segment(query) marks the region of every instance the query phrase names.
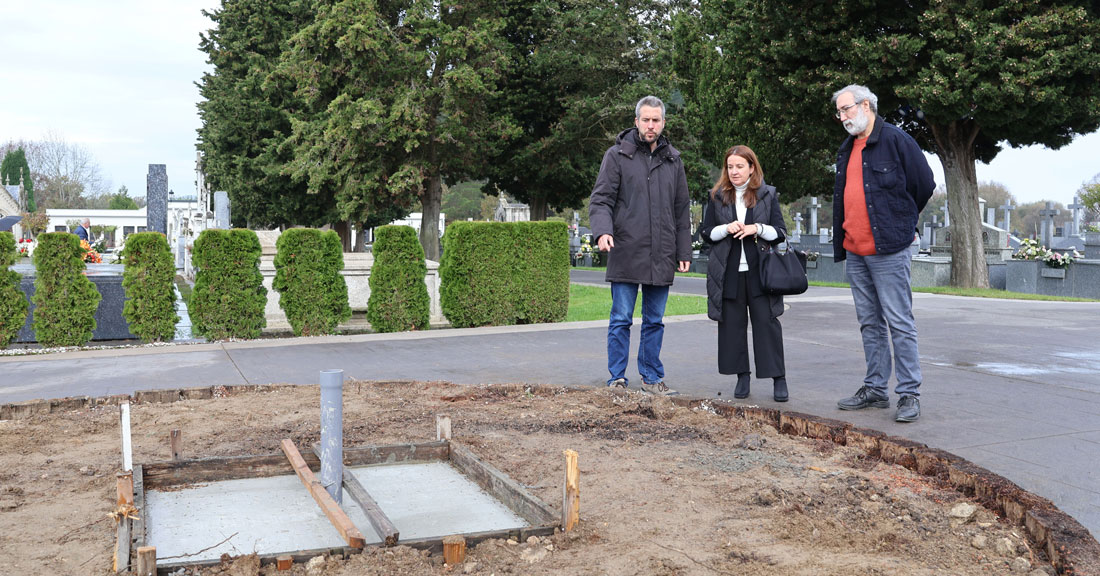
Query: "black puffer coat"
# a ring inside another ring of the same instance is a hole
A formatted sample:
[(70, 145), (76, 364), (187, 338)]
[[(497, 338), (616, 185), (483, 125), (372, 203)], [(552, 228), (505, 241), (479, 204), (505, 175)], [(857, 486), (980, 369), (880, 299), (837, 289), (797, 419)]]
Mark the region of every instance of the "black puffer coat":
[[(736, 298), (736, 282), (726, 285), (730, 266), (734, 273), (739, 265), (742, 247), (747, 247), (746, 259), (748, 263), (748, 290), (752, 296), (764, 295), (759, 280), (760, 251), (757, 242), (764, 243), (764, 240), (752, 238), (741, 240), (728, 236), (717, 242), (711, 242), (711, 231), (718, 226), (725, 226), (736, 219), (735, 206), (712, 197), (705, 208), (703, 220), (700, 226), (700, 235), (711, 247), (707, 270), (708, 317), (716, 321), (722, 321), (722, 298)], [(778, 233), (778, 237), (769, 243), (773, 246), (785, 241), (786, 231), (775, 188), (762, 183), (755, 207), (746, 211), (744, 224), (764, 223), (773, 226)], [(784, 310), (782, 296), (768, 295), (773, 318), (780, 316)], [(727, 294), (727, 289), (735, 292)]]
[(637, 128), (631, 128), (620, 133), (614, 145), (604, 155), (599, 175), (591, 196), (589, 212), (594, 239), (609, 233), (614, 238), (614, 246), (608, 256), (606, 281), (664, 286), (672, 285), (678, 261), (691, 261), (689, 197), (685, 172), (679, 153), (663, 135), (658, 140), (658, 145), (652, 154), (636, 140)]

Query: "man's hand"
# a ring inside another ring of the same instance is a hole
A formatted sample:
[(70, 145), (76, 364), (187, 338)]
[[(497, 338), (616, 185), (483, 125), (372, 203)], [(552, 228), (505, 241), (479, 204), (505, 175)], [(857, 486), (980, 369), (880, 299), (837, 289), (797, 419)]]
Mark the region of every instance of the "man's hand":
[(614, 243), (613, 238), (610, 234), (604, 234), (599, 237), (597, 243), (598, 247), (600, 251), (610, 251), (614, 247)]
[(690, 261), (678, 261), (678, 271), (682, 273), (688, 272), (690, 268)]

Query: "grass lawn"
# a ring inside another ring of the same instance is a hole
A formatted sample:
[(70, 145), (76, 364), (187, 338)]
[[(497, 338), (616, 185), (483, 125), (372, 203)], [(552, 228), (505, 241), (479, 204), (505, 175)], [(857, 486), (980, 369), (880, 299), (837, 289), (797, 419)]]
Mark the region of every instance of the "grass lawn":
[[(569, 304), (566, 322), (597, 320), (608, 320), (611, 306), (611, 295), (610, 288), (571, 284)], [(665, 316), (677, 315), (706, 314), (706, 297), (677, 294), (670, 294), (667, 302)], [(636, 302), (634, 316), (640, 319), (641, 315), (641, 296), (640, 291)]]

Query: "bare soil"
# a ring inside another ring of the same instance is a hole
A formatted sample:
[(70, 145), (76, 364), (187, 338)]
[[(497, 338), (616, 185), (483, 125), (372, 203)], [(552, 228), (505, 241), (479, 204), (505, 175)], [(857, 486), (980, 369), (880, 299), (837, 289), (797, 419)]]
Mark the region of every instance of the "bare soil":
[[(1054, 574), (1016, 528), (1005, 524), (983, 507), (955, 519), (968, 500), (959, 493), (904, 468), (870, 459), (854, 448), (780, 434), (772, 428), (718, 415), (713, 410), (678, 407), (668, 400), (633, 392), (520, 386), (463, 387), (439, 382), (387, 383), (348, 382), (345, 394), (345, 444), (392, 444), (435, 440), (435, 413), (450, 414), (455, 439), (529, 489), (556, 511), (560, 511), (566, 448), (580, 453), (581, 523), (577, 530), (524, 542), (489, 540), (469, 549), (465, 564), (445, 567), (441, 557), (403, 546), (387, 549), (371, 548), (347, 558), (331, 557), (282, 572), (251, 557), (226, 558), (220, 566), (190, 570), (189, 574), (334, 576), (400, 574), (755, 575), (923, 575)], [(110, 574), (114, 542), (115, 474), (120, 459), (117, 408), (110, 406), (0, 422), (0, 573), (25, 575)], [(169, 459), (168, 431), (182, 429), (186, 458), (277, 453), (284, 437), (303, 447), (319, 440), (318, 388), (288, 386), (203, 400), (131, 406), (134, 462), (145, 463)]]

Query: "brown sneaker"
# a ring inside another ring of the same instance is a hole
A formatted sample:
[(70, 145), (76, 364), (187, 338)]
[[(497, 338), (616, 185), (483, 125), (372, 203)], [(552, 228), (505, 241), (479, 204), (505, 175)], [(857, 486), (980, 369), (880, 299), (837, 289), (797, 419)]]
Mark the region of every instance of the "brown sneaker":
[(652, 384), (648, 384), (643, 381), (641, 385), (641, 390), (651, 394), (663, 396), (674, 396), (679, 394), (676, 390), (672, 389), (666, 385), (663, 381)]

